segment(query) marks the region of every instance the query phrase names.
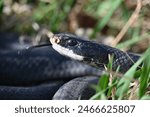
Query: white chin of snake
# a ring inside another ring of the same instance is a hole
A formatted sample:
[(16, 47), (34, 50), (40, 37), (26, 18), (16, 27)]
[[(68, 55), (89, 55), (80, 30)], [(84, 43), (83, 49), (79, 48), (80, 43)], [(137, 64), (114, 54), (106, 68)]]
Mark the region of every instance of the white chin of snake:
[(63, 47), (57, 44), (52, 44), (52, 46), (55, 50), (61, 54), (69, 57), (76, 60), (82, 61), (84, 57), (76, 54), (74, 53), (73, 52), (73, 51)]

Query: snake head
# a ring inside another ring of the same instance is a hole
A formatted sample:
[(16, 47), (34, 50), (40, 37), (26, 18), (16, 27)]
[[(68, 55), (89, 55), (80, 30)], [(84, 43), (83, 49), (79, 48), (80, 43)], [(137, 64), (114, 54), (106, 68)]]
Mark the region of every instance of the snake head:
[(82, 55), (77, 53), (79, 45), (79, 41), (76, 39), (77, 37), (71, 34), (65, 34), (59, 33), (61, 34), (56, 34), (51, 37), (50, 40), (51, 43), (53, 48), (58, 52), (63, 55), (73, 59), (81, 61), (83, 60), (83, 56)]
[(57, 34), (53, 35), (50, 39), (51, 44), (52, 42), (52, 47), (58, 52), (61, 54), (73, 59), (80, 61), (81, 61), (88, 63), (92, 63), (90, 64), (97, 63), (95, 64), (103, 63), (107, 62), (108, 56), (107, 51), (98, 44), (91, 41), (84, 40), (81, 38), (71, 34), (59, 33), (61, 34)]

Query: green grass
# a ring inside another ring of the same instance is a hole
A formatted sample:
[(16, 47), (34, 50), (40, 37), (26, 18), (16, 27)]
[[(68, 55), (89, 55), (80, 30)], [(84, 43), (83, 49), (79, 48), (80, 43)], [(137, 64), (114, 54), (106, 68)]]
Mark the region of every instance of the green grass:
[[(118, 100), (139, 99), (150, 99), (149, 89), (150, 85), (150, 53), (150, 47), (149, 47), (142, 57), (124, 74), (121, 77), (117, 75), (119, 73), (117, 72), (103, 75), (100, 79), (98, 85), (94, 86), (94, 89), (95, 87), (97, 93), (90, 99), (111, 99)], [(137, 67), (141, 64), (143, 64), (140, 70), (137, 71)], [(135, 83), (136, 85), (132, 87), (131, 88), (131, 83)], [(112, 62), (111, 60), (109, 64), (113, 63)]]
[(56, 32), (60, 31), (60, 30), (62, 27), (63, 23), (67, 22), (65, 21), (67, 17), (73, 3), (73, 0), (67, 1), (63, 0), (59, 1), (55, 0), (51, 0), (50, 4), (45, 4), (45, 3), (41, 1), (38, 5), (33, 13), (32, 17), (33, 21), (40, 23), (38, 24), (46, 23), (47, 23), (47, 24), (51, 31)]
[(108, 1), (103, 1), (103, 3), (101, 4), (104, 4), (99, 7), (102, 9), (104, 9), (104, 5), (105, 7), (109, 5), (110, 6), (112, 6), (108, 8), (111, 8), (106, 11), (110, 10), (109, 11), (101, 20), (99, 20), (95, 28), (94, 29), (93, 34), (91, 36), (92, 38), (96, 36), (97, 32), (101, 31), (108, 22), (113, 14), (120, 5), (122, 2), (122, 0), (116, 0), (114, 1), (110, 0), (106, 0)]

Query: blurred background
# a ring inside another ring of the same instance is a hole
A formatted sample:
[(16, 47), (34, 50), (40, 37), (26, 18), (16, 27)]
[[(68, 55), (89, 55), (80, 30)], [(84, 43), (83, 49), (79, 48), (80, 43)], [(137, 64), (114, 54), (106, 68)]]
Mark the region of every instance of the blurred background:
[[(148, 47), (150, 43), (150, 0), (0, 0), (0, 32), (11, 33), (16, 33), (24, 37), (29, 37), (32, 39), (37, 39), (44, 38), (48, 30), (53, 33), (66, 32), (72, 33), (82, 37), (89, 38), (96, 41), (125, 50), (140, 53), (144, 52)], [(119, 41), (115, 41), (118, 39), (119, 37)]]

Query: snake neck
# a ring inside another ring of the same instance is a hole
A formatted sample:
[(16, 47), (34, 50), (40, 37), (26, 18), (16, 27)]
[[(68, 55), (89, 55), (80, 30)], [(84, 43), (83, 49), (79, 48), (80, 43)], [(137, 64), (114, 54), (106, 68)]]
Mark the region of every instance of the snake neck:
[(107, 47), (107, 50), (109, 54), (113, 56), (113, 66), (112, 67), (114, 71), (119, 67), (119, 71), (122, 73), (124, 73), (132, 67), (133, 64), (134, 66), (135, 62), (141, 57), (139, 55), (131, 54), (133, 53), (124, 52), (118, 49), (110, 47)]
[(124, 73), (129, 69), (130, 69), (133, 64), (138, 60), (140, 56), (138, 55), (137, 55), (130, 53), (124, 52), (118, 49), (111, 47), (110, 47), (106, 45), (100, 44), (98, 50), (97, 48), (96, 56), (92, 57), (94, 58), (88, 57), (90, 58), (86, 57), (84, 58), (83, 62), (87, 63), (98, 68), (105, 68), (105, 66), (109, 63), (111, 56), (113, 60), (112, 65), (112, 70), (115, 71), (116, 71), (119, 66), (119, 72)]

